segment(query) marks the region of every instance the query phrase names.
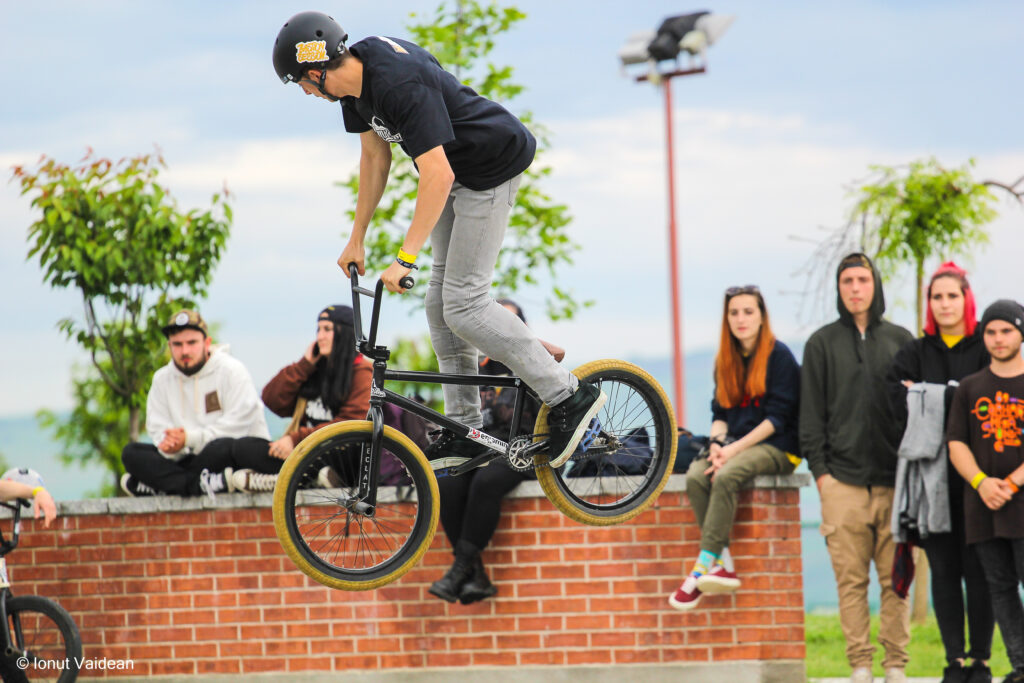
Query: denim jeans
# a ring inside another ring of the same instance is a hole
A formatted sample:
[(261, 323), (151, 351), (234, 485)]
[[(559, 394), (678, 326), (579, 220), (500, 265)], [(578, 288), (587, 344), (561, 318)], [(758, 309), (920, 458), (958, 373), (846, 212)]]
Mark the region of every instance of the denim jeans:
[[(547, 405), (554, 405), (568, 398), (579, 385), (575, 376), (558, 364), (533, 333), (519, 318), (491, 297), (493, 273), (521, 177), (517, 177), (486, 191), (472, 191), (456, 181), (431, 237), (433, 258), (432, 273), (425, 300), (425, 305), (432, 343), (442, 373), (478, 374), (478, 351), (508, 367), (534, 390)], [(446, 415), (471, 427), (483, 427), (478, 386), (443, 385)]]
[(1010, 539), (999, 538), (974, 544), (983, 568), (991, 595), (993, 611), (1001, 632), (1009, 660), (1015, 671), (1024, 671), (1024, 607), (1020, 594), (1020, 587), (1024, 579), (1024, 538)]

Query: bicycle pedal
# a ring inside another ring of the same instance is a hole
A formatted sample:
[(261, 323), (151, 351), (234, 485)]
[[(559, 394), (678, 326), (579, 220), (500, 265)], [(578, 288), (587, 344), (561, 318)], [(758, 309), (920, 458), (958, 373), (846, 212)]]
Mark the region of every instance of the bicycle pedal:
[(580, 450), (585, 453), (592, 444), (595, 438), (598, 436), (601, 429), (601, 425), (599, 419), (595, 417), (592, 420), (588, 428), (580, 442)]

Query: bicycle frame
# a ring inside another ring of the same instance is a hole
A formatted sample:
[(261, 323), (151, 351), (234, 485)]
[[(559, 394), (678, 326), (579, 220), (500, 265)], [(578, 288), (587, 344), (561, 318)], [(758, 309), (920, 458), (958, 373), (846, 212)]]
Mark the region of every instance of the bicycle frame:
[[(359, 351), (373, 362), (370, 406), (367, 418), (373, 425), (370, 450), (362, 454), (356, 507), (363, 514), (372, 515), (376, 504), (381, 446), (383, 439), (383, 404), (390, 403), (450, 430), (457, 435), (477, 442), (487, 447), (489, 451), (456, 466), (446, 467), (443, 463), (433, 467), (450, 476), (457, 476), (500, 457), (507, 457), (519, 428), (526, 396), (525, 385), (519, 377), (453, 374), (411, 371), (387, 370), (387, 361), (391, 355), (386, 346), (377, 346), (376, 341), (384, 282), (378, 280), (374, 291), (359, 286), (357, 269), (354, 264), (349, 264), (353, 304), (355, 342)], [(422, 383), (435, 383), (457, 385), (512, 387), (516, 392), (509, 437), (507, 442), (451, 419), (436, 411), (402, 395), (384, 388), (384, 383), (388, 380)], [(369, 338), (363, 336), (360, 295), (373, 298)], [(546, 440), (529, 445), (523, 451), (524, 456), (546, 447)], [(402, 278), (409, 289), (414, 283), (411, 278)]]
[[(7, 507), (13, 511), (13, 529), (11, 541), (5, 539), (0, 531), (0, 625), (0, 632), (2, 632), (2, 640), (0, 644), (6, 657), (21, 656), (23, 652), (15, 648), (10, 629), (10, 621), (7, 611), (7, 601), (12, 595), (9, 577), (6, 566), (5, 556), (14, 550), (18, 544), (20, 529), (21, 506), (29, 507), (32, 505), (26, 500), (20, 499), (13, 503), (0, 502), (3, 507)], [(24, 642), (20, 621), (15, 620), (14, 625), (16, 633), (17, 642)]]

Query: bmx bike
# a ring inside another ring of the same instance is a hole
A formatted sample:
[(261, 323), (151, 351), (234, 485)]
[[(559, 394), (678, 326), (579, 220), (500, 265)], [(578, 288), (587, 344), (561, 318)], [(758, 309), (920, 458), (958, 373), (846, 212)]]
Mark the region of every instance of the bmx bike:
[(21, 506), (31, 507), (28, 500), (17, 500), (12, 503), (0, 502), (3, 506), (13, 510), (13, 530), (11, 540), (6, 540), (0, 531), (0, 648), (0, 676), (5, 683), (17, 683), (31, 681), (55, 681), (59, 683), (70, 683), (76, 680), (82, 659), (82, 646), (79, 632), (70, 614), (55, 602), (40, 596), (14, 596), (11, 591), (5, 556), (15, 549), (19, 542)]
[[(500, 458), (518, 471), (534, 470), (544, 493), (559, 510), (575, 521), (596, 526), (614, 525), (636, 517), (654, 502), (671, 474), (677, 446), (675, 418), (665, 392), (651, 375), (633, 364), (613, 359), (589, 362), (572, 371), (581, 381), (598, 385), (608, 398), (590, 429), (592, 440), (576, 450), (564, 467), (550, 468), (547, 447), (547, 405), (542, 405), (531, 435), (519, 435), (526, 394), (532, 393), (520, 378), (388, 370), (389, 349), (376, 343), (383, 288), (379, 279), (373, 291), (359, 286), (355, 265), (349, 264), (355, 335), (358, 350), (374, 364), (368, 420), (339, 422), (317, 430), (300, 442), (281, 467), (273, 495), (273, 516), (276, 533), (288, 556), (302, 572), (325, 586), (350, 591), (375, 589), (398, 579), (416, 565), (431, 544), (438, 522), (440, 504), (436, 476), (459, 476)], [(453, 420), (413, 400), (384, 388), (385, 380), (496, 387), (516, 391), (510, 430), (507, 442)], [(443, 457), (430, 461), (406, 435), (383, 423), (383, 405), (388, 402), (485, 446), (488, 451), (474, 458)], [(374, 299), (368, 338), (363, 335), (360, 296)], [(408, 276), (401, 283), (407, 290), (415, 284)]]

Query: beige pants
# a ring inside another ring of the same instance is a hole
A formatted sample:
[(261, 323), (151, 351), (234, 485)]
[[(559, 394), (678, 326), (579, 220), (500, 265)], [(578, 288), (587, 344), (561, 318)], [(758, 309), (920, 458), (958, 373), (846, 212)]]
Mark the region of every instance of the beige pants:
[(874, 560), (881, 589), (881, 604), (879, 642), (885, 650), (883, 668), (903, 668), (908, 660), (907, 647), (910, 641), (909, 618), (909, 601), (898, 597), (890, 586), (895, 547), (890, 528), (894, 489), (890, 487), (865, 487), (848, 485), (829, 476), (822, 484), (822, 518), (821, 533), (825, 538), (837, 580), (841, 626), (847, 643), (846, 654), (851, 667), (871, 667), (875, 647), (870, 644), (870, 616), (868, 598), (870, 563)]

